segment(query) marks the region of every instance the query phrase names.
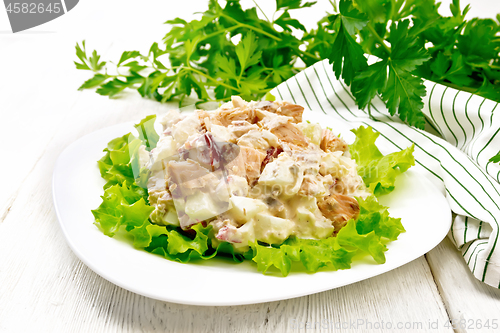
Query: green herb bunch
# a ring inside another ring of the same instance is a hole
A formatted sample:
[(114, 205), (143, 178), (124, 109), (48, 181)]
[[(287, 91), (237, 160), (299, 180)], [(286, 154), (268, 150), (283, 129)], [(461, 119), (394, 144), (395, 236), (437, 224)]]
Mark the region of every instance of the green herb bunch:
[[(418, 128), (424, 128), (425, 123), (422, 98), (426, 93), (423, 78), (452, 87), (468, 91), (500, 102), (500, 39), (497, 35), (500, 31), (500, 24), (490, 19), (474, 19), (468, 22), (464, 18), (469, 9), (469, 5), (461, 10), (459, 0), (454, 0), (450, 7), (452, 13), (452, 17), (443, 17), (437, 11), (440, 4), (432, 0), (383, 0), (345, 1), (341, 0), (336, 14), (327, 16), (318, 23), (317, 29), (310, 32), (304, 38), (308, 43), (307, 51), (329, 59), (333, 66), (337, 78), (341, 77), (349, 85), (359, 107), (369, 110), (371, 101), (377, 93), (386, 104), (389, 111), (392, 115), (397, 113), (401, 119)], [(370, 66), (367, 58), (370, 54), (374, 58)]]
[[(137, 51), (125, 51), (115, 66), (100, 61), (99, 55), (95, 51), (87, 58), (84, 42), (76, 47), (77, 53), (80, 63), (75, 62), (77, 68), (94, 71), (95, 75), (83, 84), (80, 89), (97, 87), (97, 93), (113, 97), (127, 88), (136, 90), (144, 97), (163, 102), (177, 100), (181, 106), (191, 103), (187, 98), (195, 91), (198, 100), (196, 105), (211, 101), (227, 101), (233, 95), (239, 95), (248, 100), (260, 99), (272, 88), (304, 69), (296, 67), (297, 59), (313, 58), (309, 62), (315, 62), (321, 59), (298, 48), (304, 43), (292, 34), (292, 28), (306, 30), (300, 22), (290, 17), (289, 10), (312, 6), (312, 2), (301, 4), (302, 0), (294, 1), (277, 0), (277, 8), (282, 14), (272, 22), (258, 17), (256, 7), (244, 11), (238, 1), (230, 1), (223, 7), (215, 0), (210, 0), (208, 10), (203, 13), (201, 19), (187, 22), (180, 17), (166, 22), (171, 28), (163, 40), (163, 45), (154, 42), (147, 54), (142, 54)], [(119, 74), (111, 75), (108, 67), (116, 66)], [(241, 38), (237, 44), (233, 42), (235, 38)], [(276, 30), (277, 25), (281, 31)]]
[[(370, 102), (378, 94), (386, 104), (390, 113), (395, 114), (410, 125), (423, 128), (425, 123), (422, 98), (426, 93), (423, 78), (483, 96), (500, 102), (500, 14), (496, 19), (465, 19), (469, 6), (461, 10), (459, 0), (454, 0), (450, 7), (453, 16), (443, 17), (438, 12), (439, 3), (432, 0), (341, 0), (337, 3), (331, 1), (334, 14), (326, 14), (312, 31), (307, 31), (300, 21), (291, 17), (290, 12), (300, 15), (300, 9), (316, 4), (299, 0), (276, 0), (277, 11), (272, 20), (259, 18), (256, 7), (243, 10), (238, 0), (230, 0), (222, 7), (217, 0), (210, 0), (208, 8), (199, 20), (187, 22), (179, 18), (166, 22), (171, 28), (164, 38), (162, 45), (154, 43), (146, 55), (136, 51), (125, 51), (116, 64), (118, 74), (110, 74), (110, 63), (102, 62), (95, 50), (87, 57), (84, 42), (76, 47), (78, 59), (77, 68), (94, 71), (94, 76), (83, 84), (80, 89), (97, 87), (97, 93), (113, 97), (127, 88), (137, 90), (142, 96), (162, 102), (177, 100), (181, 106), (191, 103), (187, 99), (195, 91), (198, 104), (213, 101), (227, 101), (233, 94), (250, 100), (260, 99), (276, 86), (301, 70), (303, 65), (309, 66), (322, 59), (329, 59), (337, 78), (342, 78), (350, 88), (360, 109), (370, 109)], [(303, 31), (302, 37), (297, 37), (296, 30)], [(238, 44), (232, 41), (240, 37)]]

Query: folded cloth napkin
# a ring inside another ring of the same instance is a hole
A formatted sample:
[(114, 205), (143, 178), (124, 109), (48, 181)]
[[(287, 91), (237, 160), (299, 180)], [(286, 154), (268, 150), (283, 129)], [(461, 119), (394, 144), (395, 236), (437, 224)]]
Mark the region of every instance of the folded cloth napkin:
[(496, 288), (500, 288), (500, 244), (498, 244), (500, 215), (500, 165), (488, 161), (500, 150), (500, 108), (496, 102), (466, 92), (453, 89), (429, 81), (425, 82), (427, 93), (424, 99), (424, 112), (427, 119), (425, 131), (407, 126), (398, 118), (389, 114), (383, 101), (375, 97), (371, 106), (371, 118), (368, 112), (358, 109), (348, 88), (341, 80), (337, 80), (327, 60), (319, 62), (279, 85), (271, 92), (274, 96), (305, 106), (314, 111), (328, 114), (351, 126), (370, 126), (382, 134), (378, 137), (396, 150), (404, 149), (414, 143), (415, 149), (416, 166), (424, 175), (441, 189), (455, 215), (449, 235), (462, 254), (473, 275), (481, 281)]

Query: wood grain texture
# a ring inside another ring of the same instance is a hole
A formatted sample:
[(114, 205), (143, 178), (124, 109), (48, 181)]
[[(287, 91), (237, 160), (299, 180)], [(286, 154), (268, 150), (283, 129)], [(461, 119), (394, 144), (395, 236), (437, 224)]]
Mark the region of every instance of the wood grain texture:
[[(489, 286), (477, 280), (471, 273), (462, 257), (460, 252), (456, 249), (450, 239), (446, 239), (426, 255), (440, 293), (448, 309), (449, 317), (457, 323), (455, 332), (498, 332), (500, 329), (500, 290)], [(495, 318), (498, 325), (496, 329), (492, 326), (489, 328), (483, 326), (488, 319), (491, 326)]]
[[(27, 60), (26, 56), (35, 50), (49, 48), (55, 53), (61, 53), (69, 57), (71, 56), (67, 49), (69, 45), (51, 36), (24, 35), (16, 40), (8, 47), (16, 52), (0, 52), (0, 62), (11, 69), (22, 68), (24, 73), (29, 73), (28, 77), (14, 70), (9, 73), (8, 79), (0, 80), (0, 101), (2, 101), (0, 116), (0, 141), (9, 143), (2, 146), (3, 157), (12, 163), (3, 163), (2, 171), (10, 176), (4, 178), (3, 189), (0, 193), (0, 223), (5, 217), (6, 211), (11, 207), (21, 185), (45, 152), (45, 148), (54, 135), (57, 128), (61, 126), (68, 114), (67, 110), (82, 96), (76, 90), (77, 86), (76, 77), (69, 79), (67, 73), (71, 68), (71, 63), (63, 64), (58, 64), (59, 60), (50, 52), (39, 52), (37, 57)], [(46, 85), (51, 85), (52, 89), (40, 89)]]

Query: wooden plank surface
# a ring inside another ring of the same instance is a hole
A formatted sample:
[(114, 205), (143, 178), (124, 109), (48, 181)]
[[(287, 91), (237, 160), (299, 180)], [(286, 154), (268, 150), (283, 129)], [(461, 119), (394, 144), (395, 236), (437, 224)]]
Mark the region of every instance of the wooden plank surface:
[[(451, 240), (447, 238), (425, 256), (428, 261), (440, 293), (448, 310), (450, 320), (453, 320), (456, 332), (496, 332), (500, 331), (500, 290), (482, 283), (472, 276), (461, 254), (454, 246)], [(487, 325), (491, 327), (485, 327)]]

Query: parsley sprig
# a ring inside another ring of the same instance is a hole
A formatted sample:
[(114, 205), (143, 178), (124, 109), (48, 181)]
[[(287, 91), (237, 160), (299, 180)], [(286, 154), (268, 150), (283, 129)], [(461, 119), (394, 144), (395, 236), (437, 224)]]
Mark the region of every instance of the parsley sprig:
[[(274, 87), (308, 66), (322, 59), (329, 59), (337, 78), (342, 78), (350, 88), (358, 106), (369, 111), (372, 99), (377, 95), (385, 102), (390, 113), (398, 116), (410, 125), (423, 129), (425, 122), (422, 99), (426, 92), (422, 79), (426, 79), (483, 96), (500, 102), (500, 14), (496, 20), (474, 18), (468, 21), (464, 18), (470, 6), (461, 9), (459, 0), (454, 0), (450, 6), (452, 16), (444, 17), (437, 12), (440, 4), (433, 0), (347, 0), (331, 1), (334, 13), (325, 15), (313, 30), (307, 31), (301, 22), (290, 15), (291, 10), (297, 17), (301, 9), (316, 4), (299, 0), (276, 0), (277, 11), (271, 20), (258, 17), (258, 6), (243, 11), (238, 0), (228, 0), (223, 7), (215, 0), (209, 0), (207, 9), (198, 20), (186, 21), (179, 18), (165, 22), (171, 27), (161, 44), (153, 43), (147, 55), (136, 51), (125, 51), (117, 63), (101, 61), (95, 50), (88, 57), (84, 44), (75, 46), (80, 62), (75, 62), (78, 69), (94, 71), (94, 76), (83, 84), (79, 89), (96, 88), (98, 94), (114, 97), (125, 89), (135, 89), (144, 97), (163, 102), (177, 100), (181, 106), (191, 103), (192, 92), (196, 93), (196, 104), (214, 101), (227, 101), (233, 94), (250, 100), (260, 99)], [(296, 31), (302, 31), (302, 37), (297, 37)]]
[[(98, 94), (114, 97), (127, 88), (136, 90), (144, 97), (163, 102), (177, 100), (180, 107), (193, 102), (188, 99), (194, 91), (197, 98), (196, 104), (214, 101), (226, 101), (233, 95), (239, 95), (249, 100), (261, 99), (270, 90), (301, 70), (299, 59), (307, 59), (308, 63), (317, 61), (321, 58), (298, 48), (304, 43), (292, 34), (293, 29), (306, 30), (299, 21), (290, 17), (289, 11), (311, 6), (315, 2), (289, 1), (277, 0), (277, 8), (281, 15), (273, 21), (259, 18), (256, 7), (243, 10), (238, 1), (230, 1), (223, 7), (215, 0), (210, 0), (208, 10), (203, 13), (200, 19), (188, 22), (180, 18), (165, 22), (172, 28), (164, 37), (162, 45), (154, 42), (146, 55), (136, 51), (125, 51), (117, 63), (102, 63), (95, 65), (97, 54), (93, 52), (93, 56), (87, 59), (84, 41), (81, 46), (77, 44), (77, 55), (81, 62), (76, 68), (94, 71), (94, 76), (83, 84), (79, 89), (96, 88)], [(233, 42), (237, 38), (241, 39), (237, 43)]]

